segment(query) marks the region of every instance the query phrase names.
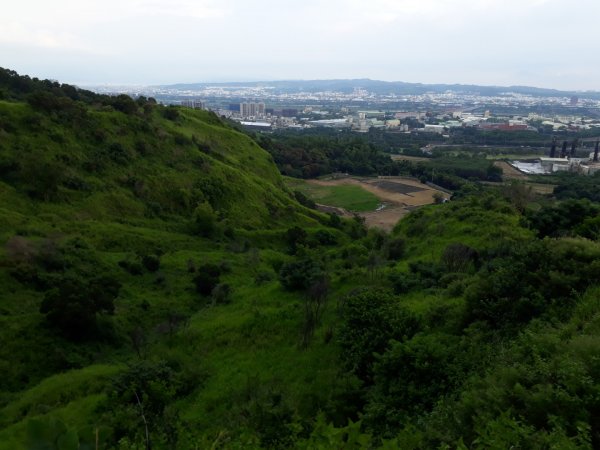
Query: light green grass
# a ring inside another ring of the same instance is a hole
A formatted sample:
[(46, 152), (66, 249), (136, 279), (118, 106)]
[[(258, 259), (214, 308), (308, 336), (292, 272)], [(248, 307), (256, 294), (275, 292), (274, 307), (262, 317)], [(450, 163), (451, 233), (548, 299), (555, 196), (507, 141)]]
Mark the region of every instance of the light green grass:
[(329, 186), (318, 186), (299, 180), (294, 180), (288, 179), (287, 182), (289, 187), (294, 190), (298, 190), (316, 202), (325, 205), (343, 208), (351, 211), (360, 212), (371, 211), (375, 210), (380, 203), (379, 199), (373, 194), (358, 186), (351, 185)]

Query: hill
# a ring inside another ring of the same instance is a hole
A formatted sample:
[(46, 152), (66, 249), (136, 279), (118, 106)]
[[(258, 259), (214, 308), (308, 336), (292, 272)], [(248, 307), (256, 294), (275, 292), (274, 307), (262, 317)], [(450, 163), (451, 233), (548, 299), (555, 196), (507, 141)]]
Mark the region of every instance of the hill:
[(152, 99), (99, 96), (53, 82), (27, 79), (7, 70), (0, 107), (0, 233), (0, 449), (218, 449), (509, 448), (596, 448), (600, 445), (599, 380), (600, 244), (598, 177), (572, 179), (564, 174), (554, 175), (555, 196), (540, 196), (518, 183), (490, 187), (473, 180), (456, 188), (451, 202), (419, 208), (397, 224), (391, 234), (365, 227), (361, 219), (318, 214), (304, 195), (286, 189), (269, 153), (210, 113), (157, 105)]

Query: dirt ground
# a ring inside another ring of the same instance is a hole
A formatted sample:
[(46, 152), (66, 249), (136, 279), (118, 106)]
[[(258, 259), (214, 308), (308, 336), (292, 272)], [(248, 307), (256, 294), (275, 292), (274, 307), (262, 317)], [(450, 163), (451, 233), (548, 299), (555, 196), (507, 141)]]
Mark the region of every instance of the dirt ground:
[[(503, 170), (503, 180), (507, 181), (514, 180), (522, 181), (526, 181), (530, 178), (527, 175), (521, 172), (511, 165), (504, 161), (497, 161), (493, 164)], [(545, 195), (552, 194), (554, 189), (555, 185), (550, 184), (532, 183), (526, 183), (526, 185), (531, 186), (532, 190), (537, 194)]]
[(428, 158), (415, 156), (401, 155), (391, 155), (391, 159), (394, 161), (403, 161), (401, 160), (416, 162), (422, 162), (429, 161), (432, 159)]
[(521, 172), (511, 165), (504, 161), (497, 161), (493, 163), (497, 167), (501, 168), (503, 172), (502, 178), (505, 180), (523, 180), (523, 181), (528, 179), (527, 175)]
[(360, 213), (360, 216), (364, 217), (368, 226), (377, 227), (389, 231), (394, 227), (398, 220), (410, 212), (412, 208), (434, 203), (434, 194), (438, 192), (448, 199), (448, 194), (439, 191), (410, 178), (398, 177), (366, 178), (357, 178), (350, 177), (341, 179), (327, 180), (307, 180), (308, 183), (323, 186), (350, 185), (357, 185), (377, 196), (386, 206), (382, 210)]

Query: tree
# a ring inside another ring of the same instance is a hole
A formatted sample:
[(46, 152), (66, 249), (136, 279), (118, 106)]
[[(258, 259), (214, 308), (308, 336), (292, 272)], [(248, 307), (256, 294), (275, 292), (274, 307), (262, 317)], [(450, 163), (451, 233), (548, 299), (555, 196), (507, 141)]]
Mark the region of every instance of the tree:
[(312, 284), (323, 276), (323, 269), (319, 261), (306, 257), (301, 259), (283, 264), (279, 272), (279, 279), (282, 285), (286, 290), (293, 291), (300, 291), (307, 290)]
[(289, 247), (290, 254), (294, 254), (298, 251), (298, 246), (306, 244), (307, 235), (306, 231), (298, 226), (293, 226), (295, 227), (290, 228), (286, 231), (285, 238), (287, 243)]
[(215, 229), (216, 225), (216, 215), (211, 205), (207, 202), (203, 202), (196, 207), (193, 214), (193, 222), (192, 224), (193, 232), (201, 236), (207, 237), (211, 235)]
[(63, 276), (56, 282), (54, 287), (47, 292), (40, 307), (40, 312), (45, 315), (49, 323), (57, 328), (69, 339), (76, 340), (92, 337), (97, 331), (97, 314), (114, 314), (114, 301), (118, 294), (121, 286), (117, 280), (107, 276), (102, 276), (89, 280), (85, 280), (73, 274), (68, 274)]
[(221, 268), (214, 264), (208, 263), (197, 268), (196, 275), (193, 280), (197, 292), (204, 296), (209, 296), (217, 286), (219, 284), (221, 272)]
[(419, 322), (410, 312), (399, 306), (395, 298), (387, 291), (380, 289), (365, 289), (348, 296), (341, 310), (342, 322), (338, 332), (338, 339), (342, 350), (341, 357), (344, 368), (356, 375), (362, 380), (368, 383), (372, 383), (373, 365), (376, 360), (375, 354), (381, 354), (387, 349), (391, 338), (400, 342), (413, 336), (419, 330)]

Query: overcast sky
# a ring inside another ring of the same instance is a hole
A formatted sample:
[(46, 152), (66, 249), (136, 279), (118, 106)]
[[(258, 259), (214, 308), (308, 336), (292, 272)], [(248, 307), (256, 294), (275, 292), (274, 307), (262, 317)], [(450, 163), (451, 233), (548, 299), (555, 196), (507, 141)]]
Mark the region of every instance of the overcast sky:
[(565, 89), (600, 90), (600, 0), (100, 0), (8, 0), (3, 3), (0, 18), (0, 65), (25, 74), (79, 84), (163, 84), (181, 82), (298, 79), (361, 78), (430, 83), (472, 83), (490, 85), (527, 85)]

